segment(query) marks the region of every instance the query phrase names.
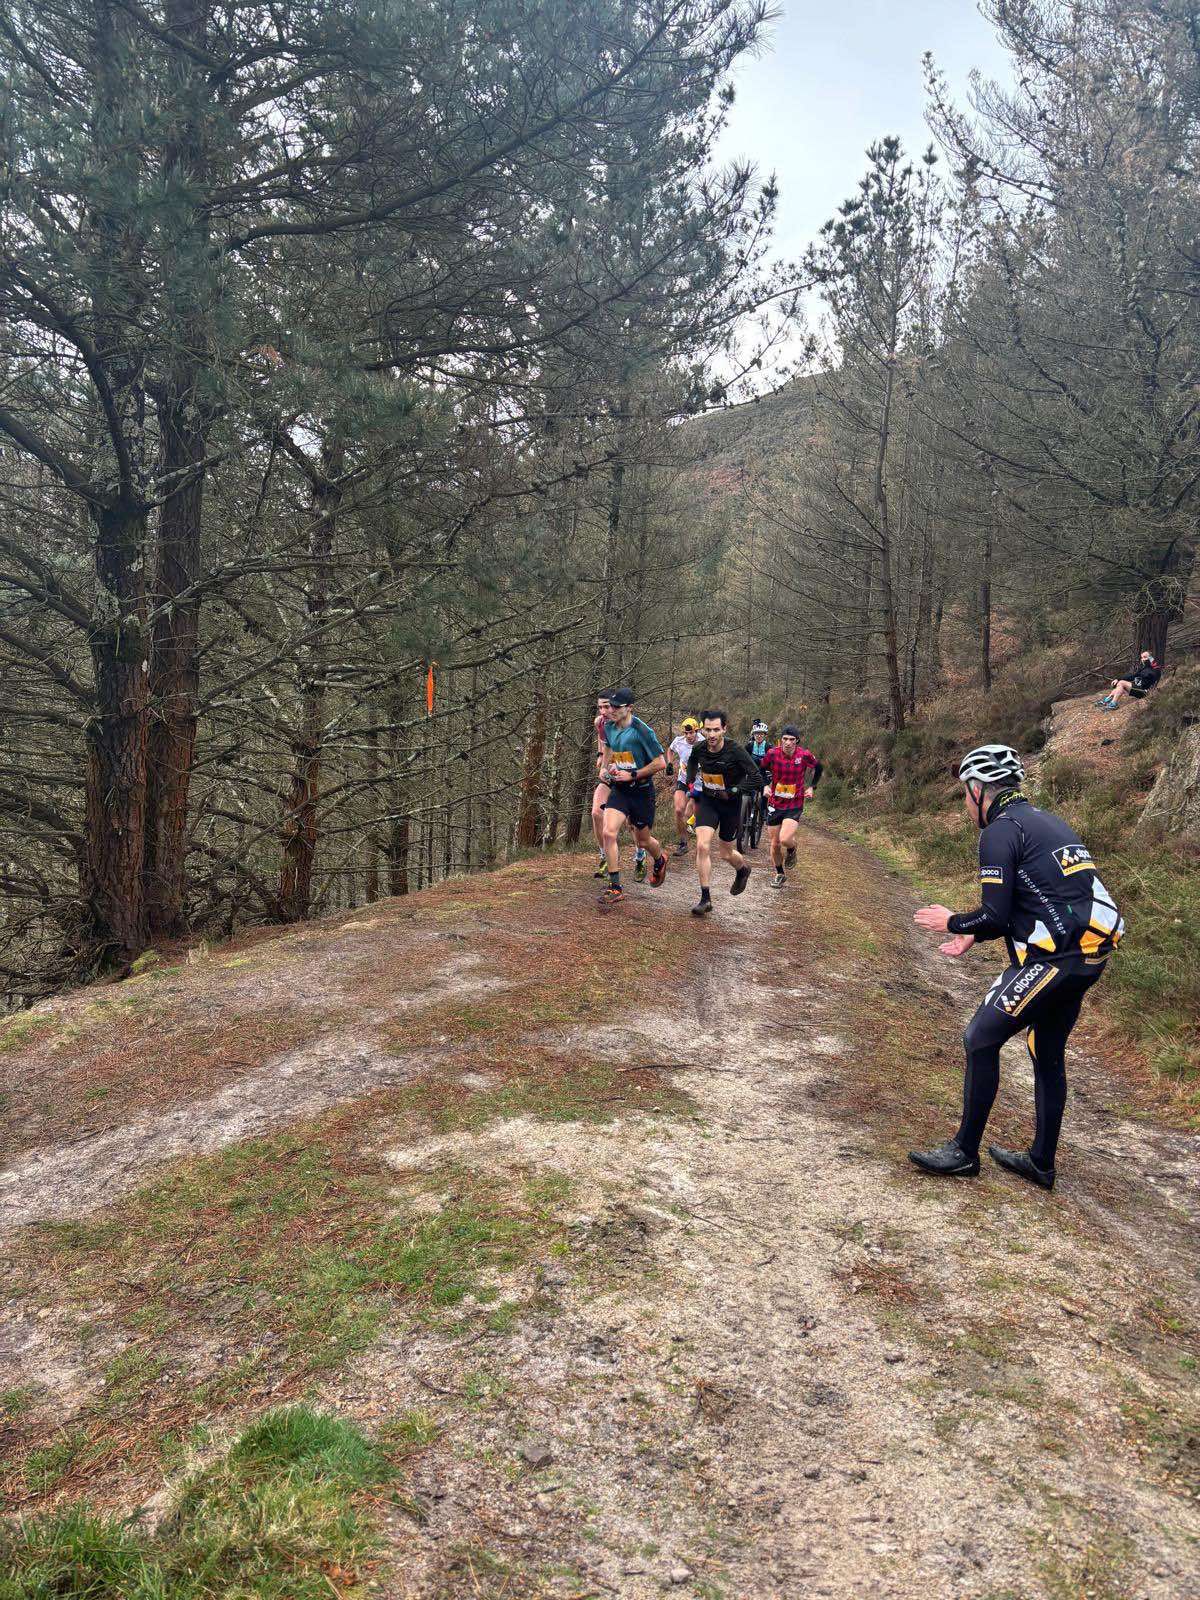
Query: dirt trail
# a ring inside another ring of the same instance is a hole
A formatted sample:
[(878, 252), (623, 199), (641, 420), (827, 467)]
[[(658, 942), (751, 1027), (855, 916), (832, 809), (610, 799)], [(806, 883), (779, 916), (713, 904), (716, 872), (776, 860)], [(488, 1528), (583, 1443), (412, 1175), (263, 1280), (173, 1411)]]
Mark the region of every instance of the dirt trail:
[[(824, 1110), (831, 1080), (856, 1073), (858, 1055), (841, 972), (798, 982), (783, 928), (805, 928), (803, 888), (775, 900), (760, 874), (741, 903), (720, 897), (699, 985), (666, 1014), (631, 1008), (623, 1026), (580, 1042), (634, 1060), (670, 1041), (702, 1124), (617, 1122), (605, 1131), (507, 1122), (453, 1147), (457, 1159), (497, 1171), (520, 1163), (567, 1173), (592, 1214), (628, 1225), (642, 1280), (591, 1300), (564, 1295), (564, 1317), (505, 1346), (503, 1368), (515, 1396), (511, 1410), (466, 1425), (476, 1436), (456, 1471), (433, 1484), (426, 1531), (401, 1537), (413, 1594), (451, 1593), (437, 1585), (447, 1541), (467, 1541), (483, 1504), (490, 1507), (494, 1544), (545, 1559), (547, 1540), (579, 1565), (582, 1592), (642, 1597), (663, 1591), (753, 1597), (1116, 1595), (1179, 1599), (1200, 1593), (1200, 1513), (1130, 1452), (1113, 1451), (1127, 1369), (1122, 1331), (1153, 1285), (1187, 1305), (1195, 1294), (1196, 1140), (1150, 1133), (1092, 1110), (1086, 1087), (1073, 1106), (1063, 1189), (1052, 1198), (1025, 1193), (993, 1169), (978, 1184), (939, 1186), (908, 1170), (900, 1131), (893, 1149)], [(553, 1469), (499, 1486), (477, 1464), (529, 1431), (551, 1442)], [(844, 875), (850, 847), (810, 832), (804, 846), (809, 872)], [(667, 904), (682, 911), (693, 890), (690, 871), (668, 883)], [(443, 1157), (444, 1141), (396, 1154), (402, 1166)], [(903, 898), (876, 873), (881, 903), (904, 915)], [(955, 982), (957, 1009), (980, 987), (978, 974)], [(1025, 1069), (1009, 1067), (1011, 1102), (1026, 1093)], [(1121, 1207), (1152, 1176), (1134, 1215)], [(1080, 1182), (1090, 1164), (1102, 1168), (1095, 1190)]]
[[(1200, 1143), (1108, 1110), (1123, 1094), (1098, 1062), (1075, 1057), (1059, 1190), (1046, 1197), (991, 1168), (977, 1182), (940, 1184), (920, 1177), (903, 1158), (908, 1142), (948, 1131), (954, 1072), (901, 1084), (871, 1025), (872, 1010), (899, 1005), (932, 1054), (953, 1061), (960, 1026), (985, 983), (986, 963), (952, 966), (916, 946), (908, 932), (913, 900), (875, 861), (822, 829), (805, 828), (795, 884), (777, 895), (762, 862), (745, 897), (730, 900), (719, 868), (716, 917), (693, 931), (675, 980), (656, 997), (614, 981), (604, 1022), (530, 1027), (542, 1045), (619, 1068), (653, 1062), (692, 1097), (692, 1116), (646, 1116), (623, 1107), (605, 1124), (520, 1115), (398, 1144), (386, 1119), (367, 1139), (398, 1176), (456, 1166), (492, 1175), (561, 1174), (569, 1183), (572, 1251), (499, 1286), (526, 1308), (517, 1321), (457, 1342), (435, 1327), (397, 1327), (325, 1386), (324, 1399), (367, 1422), (397, 1405), (430, 1409), (443, 1425), (442, 1443), (414, 1462), (411, 1503), (388, 1521), (393, 1563), (376, 1588), (396, 1600), (494, 1596), (691, 1596), (704, 1600), (943, 1596), (976, 1600), (1192, 1600), (1200, 1595), (1200, 1483), (1195, 1396)], [(345, 1067), (360, 1047), (336, 1034), (342, 1054), (290, 1055), (191, 1109), (192, 1139), (207, 1148), (254, 1128), (255, 1085), (288, 1065), (308, 1083), (273, 1095), (271, 1118), (289, 1118), (369, 1085)], [(30, 1191), (77, 1149), (27, 1157), (3, 1197), (53, 1216), (91, 1208), (125, 1180), (111, 1162), (92, 1166), (65, 1206)], [(690, 862), (613, 914), (647, 924), (685, 916), (696, 886)], [(1027, 1063), (1011, 1048), (993, 1132), (1015, 1143), (1030, 1108)], [(111, 1133), (112, 1153), (141, 1146), (140, 1167), (181, 1147), (160, 1117)], [(580, 860), (573, 908), (607, 938)], [(420, 1063), (371, 1055), (367, 1078), (416, 1070)], [(855, 913), (836, 928), (822, 919), (842, 899)]]

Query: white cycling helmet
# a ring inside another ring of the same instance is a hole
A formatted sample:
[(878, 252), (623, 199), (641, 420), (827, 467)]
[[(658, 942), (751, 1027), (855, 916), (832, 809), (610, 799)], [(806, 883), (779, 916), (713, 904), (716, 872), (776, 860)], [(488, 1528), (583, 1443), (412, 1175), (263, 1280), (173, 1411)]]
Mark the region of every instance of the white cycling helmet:
[(1026, 775), (1020, 756), (1013, 748), (1002, 744), (987, 744), (975, 748), (962, 758), (958, 768), (958, 777), (961, 782), (978, 781), (987, 784), (1020, 784)]
[(765, 733), (769, 731), (768, 724), (760, 720), (756, 720), (752, 725), (751, 730), (752, 734)]

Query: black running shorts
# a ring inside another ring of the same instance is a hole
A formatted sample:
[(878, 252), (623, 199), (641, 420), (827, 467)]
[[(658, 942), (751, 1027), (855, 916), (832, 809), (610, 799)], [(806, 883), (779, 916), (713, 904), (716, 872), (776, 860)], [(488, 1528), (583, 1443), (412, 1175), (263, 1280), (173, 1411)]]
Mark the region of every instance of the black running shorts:
[(803, 807), (799, 806), (781, 810), (769, 807), (766, 816), (766, 824), (768, 828), (776, 828), (789, 819), (797, 821), (801, 818)]
[(695, 821), (697, 828), (704, 827), (716, 829), (721, 840), (727, 842), (732, 842), (736, 839), (740, 810), (740, 799), (733, 802), (716, 803), (705, 794), (696, 798)]
[(624, 814), (634, 828), (650, 828), (653, 824), (656, 806), (656, 792), (652, 783), (639, 784), (614, 784), (604, 807)]

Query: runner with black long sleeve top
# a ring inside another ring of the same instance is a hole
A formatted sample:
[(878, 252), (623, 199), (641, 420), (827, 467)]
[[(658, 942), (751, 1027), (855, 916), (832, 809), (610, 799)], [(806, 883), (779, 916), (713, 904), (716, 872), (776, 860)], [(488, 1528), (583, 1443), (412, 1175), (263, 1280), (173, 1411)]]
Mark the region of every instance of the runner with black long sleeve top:
[(691, 909), (696, 916), (711, 915), (711, 851), (715, 833), (721, 858), (736, 868), (730, 893), (737, 896), (744, 891), (752, 869), (734, 846), (742, 795), (765, 788), (764, 778), (755, 760), (743, 747), (726, 738), (727, 716), (721, 709), (704, 712), (703, 723), (704, 741), (696, 743), (688, 760), (687, 779), (689, 786), (699, 780), (701, 790), (696, 802), (697, 869), (701, 891), (700, 901)]

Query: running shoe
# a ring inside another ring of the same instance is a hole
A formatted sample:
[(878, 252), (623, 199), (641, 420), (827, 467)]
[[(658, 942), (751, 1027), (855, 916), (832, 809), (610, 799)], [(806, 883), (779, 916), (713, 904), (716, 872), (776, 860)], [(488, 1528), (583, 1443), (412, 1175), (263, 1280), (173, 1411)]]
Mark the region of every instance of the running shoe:
[(650, 880), (651, 886), (656, 888), (661, 886), (665, 879), (669, 863), (667, 855), (663, 853), (655, 862)]
[(693, 834), (695, 833), (696, 824), (694, 816), (689, 816), (686, 822), (686, 826), (689, 832)]
[(773, 881), (773, 887), (780, 889), (786, 886), (786, 874), (782, 871), (777, 871), (774, 876)]
[(680, 840), (675, 847), (675, 852), (676, 856), (687, 856), (689, 852), (689, 847), (686, 840)]
[(598, 903), (602, 909), (606, 909), (624, 901), (624, 890), (620, 887), (614, 887), (610, 884), (602, 892), (598, 898)]
[(712, 914), (714, 907), (710, 896), (702, 896), (699, 902), (691, 908), (691, 914), (698, 917)]
[(606, 861), (602, 860), (597, 869), (593, 874), (594, 879), (601, 880), (607, 880), (609, 871)]
[(744, 892), (752, 871), (751, 866), (747, 865), (737, 869), (730, 891), (730, 895), (739, 895)]
[(639, 857), (635, 858), (635, 866), (634, 871), (635, 881), (640, 883), (645, 881), (647, 876), (646, 856), (644, 854)]
[(796, 847), (793, 845), (789, 845), (786, 850), (785, 855), (785, 866), (789, 867), (794, 865), (796, 857)]

